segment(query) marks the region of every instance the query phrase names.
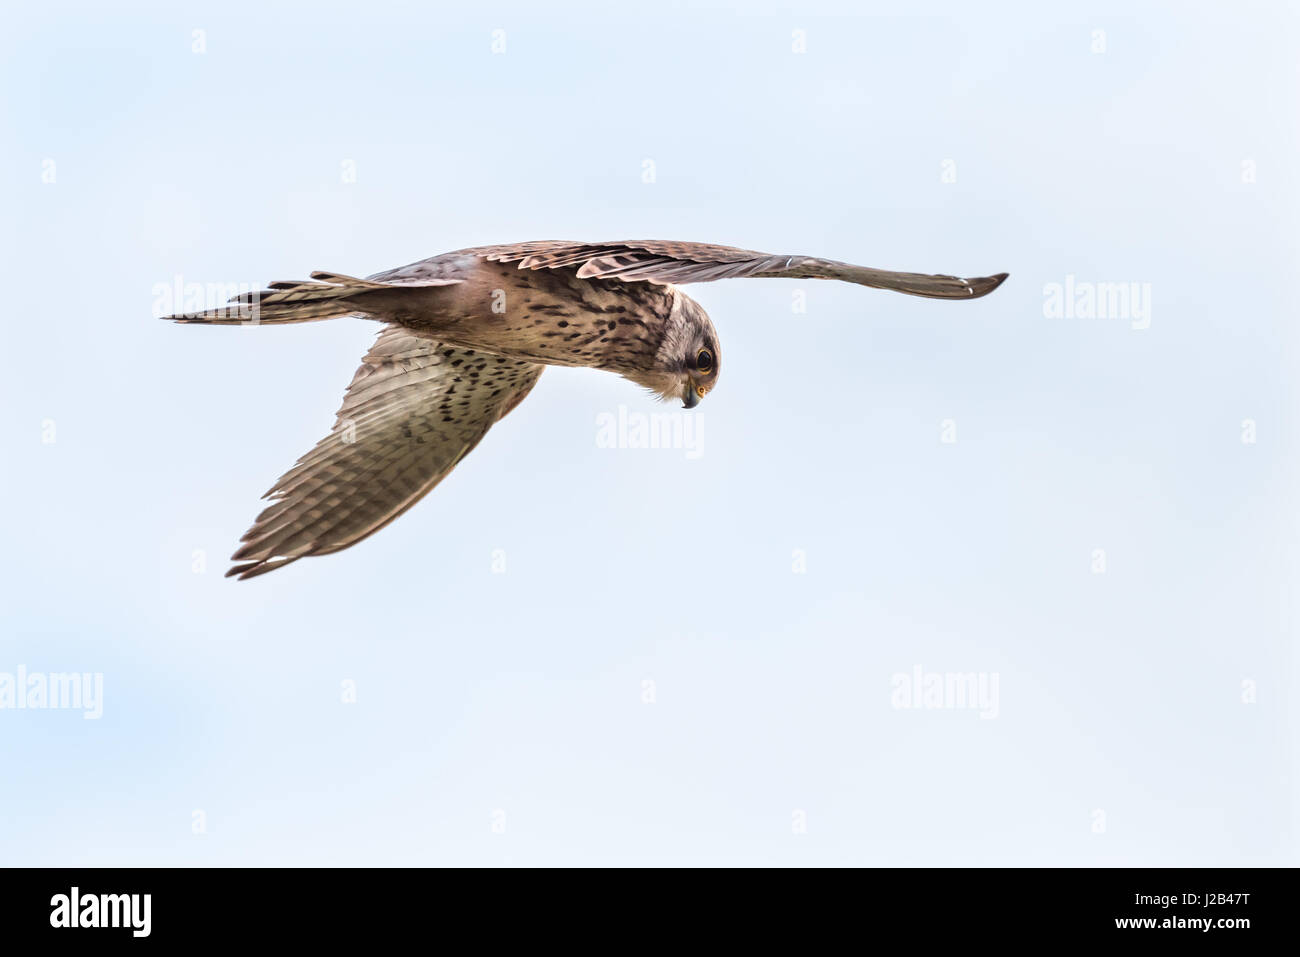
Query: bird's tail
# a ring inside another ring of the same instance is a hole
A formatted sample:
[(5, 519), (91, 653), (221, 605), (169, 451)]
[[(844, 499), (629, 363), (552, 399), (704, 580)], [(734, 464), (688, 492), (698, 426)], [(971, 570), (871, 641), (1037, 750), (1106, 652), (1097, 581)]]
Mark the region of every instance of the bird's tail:
[(189, 323), (254, 325), (291, 323), (320, 320), (368, 312), (364, 300), (368, 294), (381, 291), (389, 292), (406, 285), (430, 286), (455, 283), (459, 280), (427, 280), (417, 283), (396, 284), (372, 281), (330, 272), (318, 271), (311, 273), (312, 281), (279, 281), (270, 283), (267, 289), (243, 293), (232, 298), (227, 305), (199, 312), (162, 317), (177, 322)]

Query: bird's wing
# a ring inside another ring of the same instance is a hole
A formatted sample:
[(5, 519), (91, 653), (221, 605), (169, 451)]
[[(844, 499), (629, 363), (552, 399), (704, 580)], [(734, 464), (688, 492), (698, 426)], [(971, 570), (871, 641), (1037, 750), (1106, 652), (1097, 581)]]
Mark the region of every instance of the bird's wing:
[(743, 277), (779, 277), (839, 280), (931, 298), (956, 299), (978, 298), (995, 290), (1007, 277), (1007, 273), (968, 279), (951, 276), (887, 271), (806, 256), (777, 255), (710, 244), (653, 240), (589, 243), (542, 241), (478, 248), (475, 252), (492, 261), (517, 262), (521, 269), (575, 268), (579, 278), (617, 278), (622, 280), (680, 284)]
[(542, 371), (541, 365), (447, 345), (415, 335), (399, 326), (388, 326), (380, 333), (348, 388), (333, 429), (263, 496), (272, 500), (245, 535), (226, 576), (254, 577), (306, 556), (337, 552), (372, 534), (405, 511), (447, 475), (495, 423), (515, 407), (532, 388)]

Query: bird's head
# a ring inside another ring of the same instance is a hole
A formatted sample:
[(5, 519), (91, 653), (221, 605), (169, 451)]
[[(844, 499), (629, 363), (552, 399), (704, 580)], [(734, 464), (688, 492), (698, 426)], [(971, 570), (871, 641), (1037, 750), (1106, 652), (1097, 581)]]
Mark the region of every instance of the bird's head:
[(720, 354), (717, 334), (703, 307), (675, 288), (672, 306), (655, 359), (655, 370), (644, 383), (664, 400), (681, 399), (684, 408), (693, 408), (713, 389), (719, 376)]

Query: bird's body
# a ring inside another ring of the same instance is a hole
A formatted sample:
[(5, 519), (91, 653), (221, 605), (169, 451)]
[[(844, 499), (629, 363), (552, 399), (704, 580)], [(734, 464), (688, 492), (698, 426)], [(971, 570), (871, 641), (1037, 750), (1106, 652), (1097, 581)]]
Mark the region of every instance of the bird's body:
[(462, 250), (370, 277), (381, 282), (456, 280), (452, 285), (432, 287), (414, 296), (404, 288), (366, 300), (371, 315), (445, 342), (548, 365), (593, 367), (633, 378), (651, 368), (674, 308), (695, 310), (707, 323), (703, 310), (676, 287), (649, 283), (629, 283), (614, 279), (578, 279), (572, 270), (522, 270), (515, 264), (488, 260), (477, 250)]
[(237, 306), (168, 319), (213, 324), (285, 323), (358, 315), (386, 323), (348, 389), (333, 430), (266, 494), (272, 501), (245, 535), (230, 573), (249, 578), (304, 557), (341, 550), (377, 531), (429, 491), (532, 389), (545, 365), (584, 366), (615, 372), (664, 398), (679, 397), (691, 408), (716, 385), (720, 368), (719, 338), (705, 311), (675, 284), (745, 276), (839, 279), (931, 298), (974, 299), (996, 289), (1006, 274), (972, 280), (877, 270), (803, 256), (777, 256), (716, 245), (657, 241), (597, 243), (542, 241), (455, 251), (362, 279), (331, 273), (313, 273), (313, 282), (273, 282), (268, 290), (237, 297)]

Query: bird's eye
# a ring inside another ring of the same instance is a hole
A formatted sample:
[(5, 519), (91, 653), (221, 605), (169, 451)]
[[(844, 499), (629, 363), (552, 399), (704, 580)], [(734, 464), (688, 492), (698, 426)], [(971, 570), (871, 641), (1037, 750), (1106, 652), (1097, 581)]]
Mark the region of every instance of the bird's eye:
[(706, 349), (702, 349), (697, 353), (696, 364), (698, 370), (703, 373), (710, 373), (713, 367), (713, 357), (710, 351)]

